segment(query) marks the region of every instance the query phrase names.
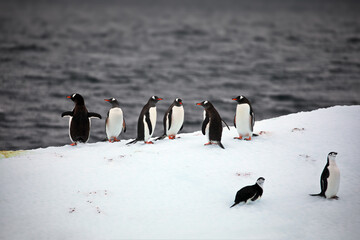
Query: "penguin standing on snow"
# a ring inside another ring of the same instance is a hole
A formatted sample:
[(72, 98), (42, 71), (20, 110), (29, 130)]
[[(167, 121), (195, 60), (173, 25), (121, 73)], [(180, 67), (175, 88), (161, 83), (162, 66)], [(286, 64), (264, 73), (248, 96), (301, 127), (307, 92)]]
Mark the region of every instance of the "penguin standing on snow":
[(182, 130), (184, 121), (184, 110), (183, 106), (182, 99), (178, 98), (176, 98), (165, 113), (163, 120), (164, 132), (164, 134), (156, 139), (157, 140), (161, 140), (168, 136), (170, 140), (171, 139), (175, 139), (177, 133), (181, 130)]
[(107, 138), (109, 142), (120, 141), (117, 137), (119, 136), (122, 131), (126, 132), (126, 126), (125, 121), (122, 110), (119, 106), (119, 105), (118, 101), (114, 98), (109, 98), (111, 99), (103, 99), (106, 101), (112, 104), (112, 108), (108, 111), (107, 116), (105, 123), (105, 127)]
[(263, 193), (263, 185), (265, 180), (263, 177), (259, 177), (254, 185), (252, 185), (244, 187), (238, 191), (235, 198), (234, 203), (230, 208), (231, 208), (238, 204), (242, 202), (246, 203), (251, 200), (251, 201), (255, 201), (261, 198), (261, 197)]
[(309, 194), (312, 196), (322, 196), (320, 197), (339, 199), (336, 195), (339, 189), (340, 181), (340, 172), (338, 168), (335, 160), (337, 153), (335, 152), (330, 152), (327, 157), (327, 162), (323, 171), (320, 178), (321, 192), (318, 194)]
[(78, 142), (86, 143), (89, 139), (91, 123), (90, 120), (92, 117), (101, 119), (101, 115), (97, 113), (89, 112), (85, 106), (83, 97), (80, 94), (76, 93), (70, 96), (67, 96), (67, 98), (71, 99), (75, 104), (73, 111), (62, 112), (62, 116), (70, 117), (69, 124), (69, 135), (72, 142), (71, 146), (77, 145)]
[(130, 144), (135, 143), (138, 141), (143, 141), (147, 144), (153, 144), (153, 142), (149, 141), (148, 141), (152, 136), (153, 135), (156, 124), (157, 113), (156, 110), (156, 103), (161, 100), (163, 100), (163, 99), (156, 96), (152, 96), (148, 101), (146, 105), (143, 108), (140, 114), (138, 121), (137, 138), (130, 142), (126, 144)]
[(237, 103), (236, 113), (234, 119), (234, 125), (237, 130), (239, 137), (233, 137), (240, 140), (244, 137), (245, 140), (251, 140), (251, 139), (253, 135), (253, 129), (255, 121), (255, 116), (250, 103), (248, 99), (246, 97), (242, 96), (238, 96), (238, 97), (231, 99), (236, 101)]
[(202, 133), (208, 137), (209, 142), (204, 145), (218, 144), (220, 147), (224, 149), (224, 147), (221, 142), (222, 132), (223, 128), (222, 126), (222, 122), (224, 122), (228, 128), (230, 130), (229, 126), (222, 119), (217, 111), (210, 101), (204, 101), (196, 104), (204, 107), (204, 119), (202, 125)]

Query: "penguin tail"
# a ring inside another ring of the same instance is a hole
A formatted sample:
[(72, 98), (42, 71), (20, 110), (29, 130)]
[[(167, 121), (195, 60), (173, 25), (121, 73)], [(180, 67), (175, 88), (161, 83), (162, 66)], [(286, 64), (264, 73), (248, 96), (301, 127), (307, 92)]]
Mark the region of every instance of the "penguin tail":
[(133, 141), (127, 143), (126, 145), (134, 144), (134, 143), (138, 142), (138, 139), (134, 139)]
[(231, 206), (229, 207), (231, 208), (238, 204), (239, 203), (235, 203)]
[(221, 142), (219, 140), (218, 144), (221, 148), (225, 149)]
[(254, 134), (251, 136), (256, 137), (260, 136), (257, 134), (252, 133)]
[(162, 139), (166, 138), (166, 134), (163, 135), (155, 139), (155, 141), (160, 140), (164, 140)]
[(321, 193), (317, 193), (319, 194), (308, 194), (311, 196), (323, 196), (323, 194)]

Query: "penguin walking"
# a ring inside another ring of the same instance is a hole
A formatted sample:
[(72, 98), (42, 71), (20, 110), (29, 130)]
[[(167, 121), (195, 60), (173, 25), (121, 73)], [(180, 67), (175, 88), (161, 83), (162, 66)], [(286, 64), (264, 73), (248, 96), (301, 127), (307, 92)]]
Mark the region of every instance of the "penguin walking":
[(169, 139), (175, 139), (177, 133), (181, 130), (182, 130), (184, 121), (184, 109), (182, 101), (182, 99), (178, 98), (176, 98), (165, 113), (163, 120), (164, 132), (164, 134), (156, 139), (157, 140), (163, 140), (167, 135)]
[(252, 107), (249, 101), (246, 97), (242, 96), (238, 96), (238, 97), (231, 99), (237, 102), (236, 115), (235, 113), (234, 121), (234, 125), (237, 130), (239, 137), (234, 137), (234, 139), (238, 139), (240, 140), (242, 139), (250, 141), (252, 139), (253, 133), (253, 129), (255, 121), (255, 115), (253, 111)]
[(263, 193), (263, 185), (265, 180), (263, 177), (259, 177), (254, 185), (247, 186), (240, 189), (237, 193), (235, 198), (234, 203), (230, 208), (231, 208), (238, 204), (242, 202), (246, 203), (245, 204), (251, 200), (251, 201), (255, 201), (261, 198), (261, 197)]
[(312, 196), (319, 196), (324, 197), (329, 199), (330, 198), (337, 199), (339, 198), (335, 195), (338, 193), (340, 182), (340, 172), (337, 166), (335, 159), (338, 153), (334, 152), (330, 152), (327, 157), (327, 162), (323, 171), (321, 175), (320, 180), (321, 192), (318, 194), (309, 194)]
[(92, 112), (88, 112), (83, 98), (79, 93), (75, 93), (70, 96), (66, 97), (70, 99), (75, 103), (75, 108), (71, 111), (63, 112), (61, 116), (64, 117), (70, 117), (69, 124), (69, 134), (70, 138), (73, 143), (70, 145), (75, 146), (79, 142), (86, 143), (89, 138), (91, 125), (90, 118), (97, 118), (101, 119), (101, 115), (97, 113)]
[(204, 145), (218, 144), (220, 147), (224, 149), (224, 147), (221, 142), (222, 132), (223, 128), (222, 126), (222, 122), (224, 122), (228, 129), (230, 130), (229, 126), (222, 119), (217, 111), (213, 105), (210, 101), (203, 101), (201, 102), (196, 104), (204, 107), (204, 119), (202, 125), (202, 133), (208, 137), (209, 142)]
[(119, 105), (118, 101), (114, 98), (109, 98), (111, 99), (103, 99), (108, 102), (112, 105), (112, 106), (110, 110), (108, 111), (107, 116), (105, 123), (105, 127), (107, 138), (109, 142), (116, 142), (120, 141), (118, 138), (122, 131), (126, 132), (126, 125), (122, 110)]
[(126, 144), (132, 144), (137, 142), (138, 141), (143, 141), (147, 144), (152, 144), (154, 143), (148, 140), (152, 137), (156, 124), (157, 113), (156, 110), (156, 103), (161, 100), (163, 100), (163, 99), (156, 96), (152, 96), (144, 106), (139, 116), (138, 122), (137, 135), (136, 139)]

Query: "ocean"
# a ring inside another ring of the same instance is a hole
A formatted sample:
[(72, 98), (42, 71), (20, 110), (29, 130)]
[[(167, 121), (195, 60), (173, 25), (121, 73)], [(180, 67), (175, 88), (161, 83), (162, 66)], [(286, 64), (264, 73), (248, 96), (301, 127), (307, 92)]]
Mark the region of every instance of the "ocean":
[(257, 120), (271, 118), (287, 114), (337, 105), (360, 105), (360, 1), (271, 0), (245, 1), (186, 0), (130, 1), (121, 0), (89, 1), (0, 1), (0, 150), (13, 150), (65, 145), (70, 143), (68, 132), (68, 118), (61, 118), (61, 112), (73, 110), (73, 102), (65, 97), (76, 92), (82, 95), (89, 111), (102, 114), (103, 120), (93, 119), (89, 143), (103, 141), (105, 137), (105, 117), (111, 105), (103, 100), (112, 97), (117, 98), (124, 112), (128, 132), (121, 134), (121, 139), (135, 138), (138, 116), (143, 106), (153, 94), (165, 99), (157, 104), (158, 118), (154, 136), (162, 135), (163, 130), (162, 121), (164, 113), (175, 98), (183, 99), (185, 111), (185, 122), (183, 132), (200, 131), (203, 108), (194, 104), (204, 100), (211, 101), (227, 124), (233, 125), (236, 103), (230, 99), (240, 95), (246, 96), (252, 104)]

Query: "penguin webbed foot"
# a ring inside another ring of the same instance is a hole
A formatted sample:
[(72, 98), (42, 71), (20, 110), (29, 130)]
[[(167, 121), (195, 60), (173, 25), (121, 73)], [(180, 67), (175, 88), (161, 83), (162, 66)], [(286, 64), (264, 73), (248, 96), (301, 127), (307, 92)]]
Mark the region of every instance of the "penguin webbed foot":
[(145, 144), (155, 144), (151, 141), (145, 141)]
[(78, 143), (74, 142), (69, 145), (71, 146), (76, 146), (77, 144)]

